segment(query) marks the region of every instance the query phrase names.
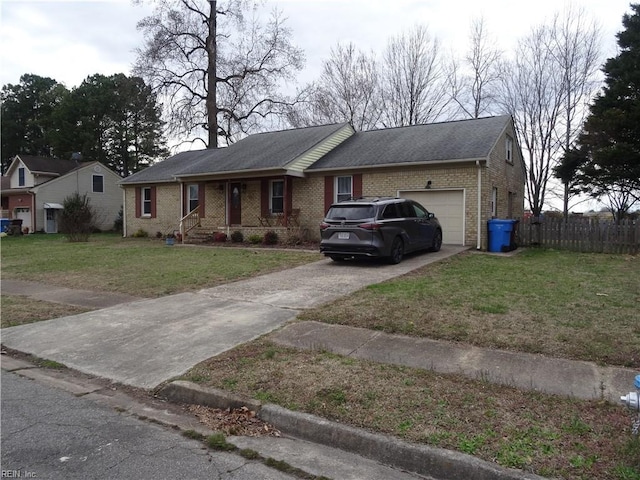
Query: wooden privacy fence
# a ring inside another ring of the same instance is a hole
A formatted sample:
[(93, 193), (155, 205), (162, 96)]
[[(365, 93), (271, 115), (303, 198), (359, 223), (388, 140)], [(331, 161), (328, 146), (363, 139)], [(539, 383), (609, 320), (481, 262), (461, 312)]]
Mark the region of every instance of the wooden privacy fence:
[(569, 218), (567, 222), (562, 218), (543, 217), (539, 219), (531, 218), (520, 220), (518, 230), (518, 245), (523, 246), (538, 246), (584, 252), (636, 254), (640, 253), (640, 220), (624, 220), (618, 223), (595, 218), (585, 218), (575, 217)]

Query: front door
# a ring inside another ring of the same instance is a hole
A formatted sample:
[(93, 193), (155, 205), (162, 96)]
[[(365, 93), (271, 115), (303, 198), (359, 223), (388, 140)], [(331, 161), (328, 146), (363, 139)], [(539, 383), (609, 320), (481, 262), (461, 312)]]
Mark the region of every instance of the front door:
[(230, 210), (229, 208), (230, 224), (233, 225), (241, 225), (242, 222), (241, 217), (241, 193), (242, 187), (241, 183), (231, 183), (229, 190), (229, 200)]
[(57, 218), (57, 213), (56, 209), (49, 208), (45, 209), (46, 213), (46, 233), (58, 233)]

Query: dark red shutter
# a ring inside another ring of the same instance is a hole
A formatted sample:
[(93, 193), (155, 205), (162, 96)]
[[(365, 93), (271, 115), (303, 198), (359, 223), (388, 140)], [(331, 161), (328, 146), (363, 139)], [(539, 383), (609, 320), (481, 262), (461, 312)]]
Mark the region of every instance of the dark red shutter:
[(334, 192), (334, 176), (325, 176), (324, 194), (325, 214), (329, 209), (333, 202)]
[(156, 187), (154, 186), (150, 187), (151, 207), (151, 218), (156, 218)]
[(141, 187), (135, 187), (135, 217), (140, 219), (141, 215)]
[(363, 196), (363, 191), (362, 174), (354, 174), (352, 178), (353, 180), (353, 197), (355, 198), (359, 198)]
[(269, 181), (266, 179), (262, 179), (260, 185), (260, 195), (261, 203), (260, 207), (261, 211), (261, 216), (266, 217), (270, 215), (269, 208)]
[(205, 183), (199, 183), (198, 186), (198, 213), (201, 218), (205, 218)]
[(284, 203), (285, 203), (284, 207), (284, 211), (286, 215), (290, 215), (292, 208), (292, 195), (293, 187), (292, 177), (285, 176), (284, 180), (285, 184), (285, 190), (284, 195), (285, 193)]

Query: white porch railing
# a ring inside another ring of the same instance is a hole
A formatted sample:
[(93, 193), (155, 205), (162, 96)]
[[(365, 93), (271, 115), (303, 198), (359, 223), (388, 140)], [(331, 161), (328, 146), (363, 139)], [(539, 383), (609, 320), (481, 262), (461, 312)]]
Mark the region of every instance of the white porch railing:
[(180, 227), (181, 241), (184, 242), (185, 235), (190, 231), (196, 227), (200, 226), (200, 219), (198, 211), (198, 206), (196, 208), (183, 217), (180, 221)]

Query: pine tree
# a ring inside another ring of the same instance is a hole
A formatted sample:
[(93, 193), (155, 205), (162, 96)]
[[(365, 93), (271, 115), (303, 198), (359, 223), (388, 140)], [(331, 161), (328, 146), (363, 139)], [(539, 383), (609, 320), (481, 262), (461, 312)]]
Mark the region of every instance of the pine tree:
[(614, 215), (618, 220), (625, 215), (636, 202), (640, 202), (640, 4), (631, 4), (632, 14), (624, 14), (623, 21), (624, 30), (618, 33), (617, 37), (620, 53), (615, 57), (608, 59), (603, 68), (605, 76), (605, 85), (602, 91), (594, 101), (575, 149), (566, 158), (566, 162), (575, 161), (576, 154), (582, 158), (582, 163), (576, 173), (576, 180), (582, 191), (596, 198), (607, 200)]

